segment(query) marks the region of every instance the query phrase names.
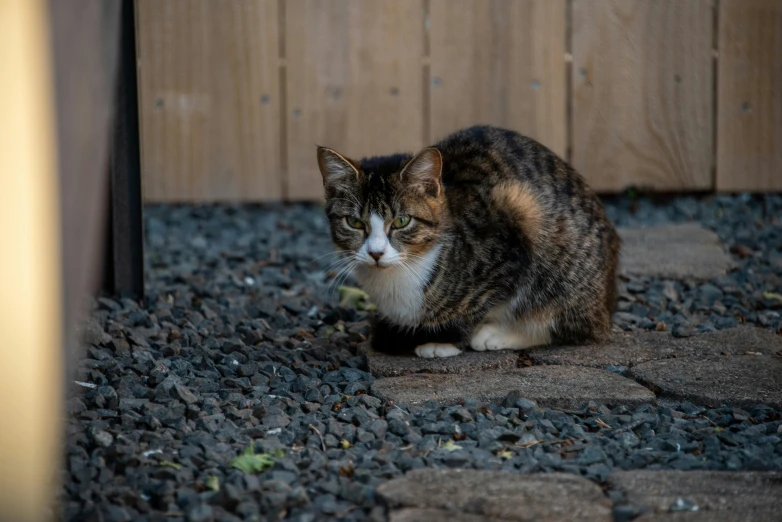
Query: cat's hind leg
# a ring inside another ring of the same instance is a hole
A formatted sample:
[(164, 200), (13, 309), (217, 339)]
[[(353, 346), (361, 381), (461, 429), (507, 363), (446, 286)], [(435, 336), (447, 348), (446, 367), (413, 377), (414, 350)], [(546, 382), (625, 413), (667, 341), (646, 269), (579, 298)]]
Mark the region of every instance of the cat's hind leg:
[(550, 344), (552, 340), (553, 321), (549, 318), (539, 317), (531, 317), (508, 322), (487, 322), (477, 327), (472, 336), (470, 342), (471, 348), (476, 351), (499, 350), (518, 350)]

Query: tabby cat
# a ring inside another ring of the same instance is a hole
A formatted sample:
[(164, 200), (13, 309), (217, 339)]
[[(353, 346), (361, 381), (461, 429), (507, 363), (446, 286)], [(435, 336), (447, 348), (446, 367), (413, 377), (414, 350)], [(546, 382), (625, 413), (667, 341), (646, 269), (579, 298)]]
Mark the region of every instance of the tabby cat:
[(609, 334), (616, 297), (616, 275), (620, 240), (597, 196), (572, 167), (538, 142), (512, 131), (488, 126), (475, 126), (455, 133), (419, 153), (373, 157), (355, 161), (330, 148), (318, 147), (317, 157), (324, 184), (331, 236), (344, 258), (345, 270), (350, 270), (379, 310), (370, 338), (373, 349), (386, 352), (413, 352), (426, 358), (455, 356), (468, 347), (474, 350), (515, 350), (554, 343), (599, 342)]

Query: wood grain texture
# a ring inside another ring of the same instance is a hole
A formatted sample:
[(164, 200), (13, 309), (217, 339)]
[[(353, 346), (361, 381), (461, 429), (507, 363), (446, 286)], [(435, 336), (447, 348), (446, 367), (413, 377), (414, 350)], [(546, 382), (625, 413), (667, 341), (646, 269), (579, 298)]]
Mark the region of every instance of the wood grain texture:
[(782, 3), (778, 0), (720, 0), (717, 130), (717, 189), (723, 191), (782, 191)]
[(432, 83), (430, 90), (431, 140), (436, 140), (460, 128), (475, 124), (492, 124), (512, 129), (533, 137), (564, 157), (567, 143), (566, 70), (565, 60), (566, 28), (565, 0), (431, 0), (430, 15), (430, 47)]
[(281, 175), (278, 0), (137, 0), (138, 47), (143, 176), (145, 199), (151, 201), (277, 200), (283, 195)]
[(58, 168), (60, 177), (60, 231), (62, 235), (65, 365), (66, 375), (73, 377), (77, 362), (83, 355), (75, 330), (86, 315), (85, 297), (96, 293), (100, 289), (106, 217), (106, 197), (108, 193), (108, 173), (112, 112), (115, 95), (118, 57), (121, 0), (72, 0), (68, 2), (49, 0), (57, 119)]
[(316, 163), (316, 145), (328, 146), (354, 158), (372, 155), (416, 150), (424, 145), (423, 67), (421, 62), (424, 42), (423, 0), (290, 0), (285, 3), (286, 94), (287, 104), (286, 120), (288, 175), (288, 198), (296, 200), (319, 200), (323, 198), (322, 180)]
[(600, 0), (573, 0), (572, 42), (573, 54), (573, 164), (598, 191), (619, 191), (631, 185), (659, 190), (691, 190), (712, 188), (713, 138), (713, 67), (712, 62), (713, 0)]

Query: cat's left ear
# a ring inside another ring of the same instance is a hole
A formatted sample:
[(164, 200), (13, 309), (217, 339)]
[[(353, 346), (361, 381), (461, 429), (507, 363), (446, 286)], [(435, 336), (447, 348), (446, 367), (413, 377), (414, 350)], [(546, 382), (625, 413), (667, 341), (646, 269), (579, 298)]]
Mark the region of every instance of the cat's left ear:
[(428, 196), (438, 198), (441, 191), (442, 156), (439, 150), (433, 147), (429, 147), (418, 153), (404, 168), (401, 173), (401, 177), (406, 184), (412, 188), (419, 190)]

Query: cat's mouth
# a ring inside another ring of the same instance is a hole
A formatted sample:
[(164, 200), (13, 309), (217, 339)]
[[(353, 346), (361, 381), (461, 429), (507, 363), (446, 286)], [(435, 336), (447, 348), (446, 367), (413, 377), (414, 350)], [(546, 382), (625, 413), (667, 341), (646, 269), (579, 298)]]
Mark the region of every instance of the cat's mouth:
[(390, 263), (378, 262), (368, 263), (368, 262), (361, 265), (364, 269), (367, 269), (376, 271), (380, 271), (388, 269), (394, 266), (396, 263)]

